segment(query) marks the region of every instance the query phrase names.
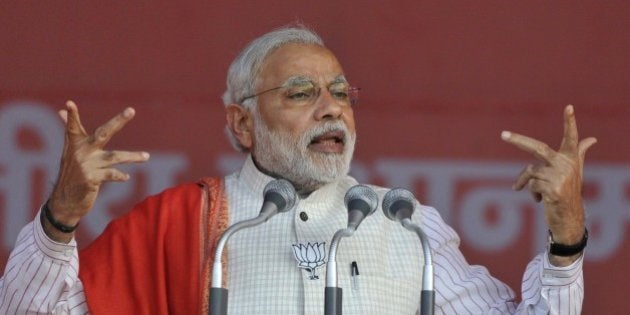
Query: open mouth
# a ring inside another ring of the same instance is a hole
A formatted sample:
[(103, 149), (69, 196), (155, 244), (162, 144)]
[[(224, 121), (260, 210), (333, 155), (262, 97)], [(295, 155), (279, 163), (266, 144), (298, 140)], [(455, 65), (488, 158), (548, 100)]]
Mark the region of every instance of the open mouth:
[(313, 138), (310, 143), (308, 147), (317, 151), (332, 153), (341, 153), (345, 144), (345, 133), (341, 130), (335, 130), (333, 131), (326, 132)]

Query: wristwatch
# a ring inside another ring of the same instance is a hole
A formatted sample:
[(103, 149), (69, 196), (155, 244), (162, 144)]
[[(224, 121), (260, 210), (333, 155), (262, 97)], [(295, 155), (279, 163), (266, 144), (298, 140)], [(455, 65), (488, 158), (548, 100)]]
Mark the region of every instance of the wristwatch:
[(588, 238), (588, 231), (589, 230), (585, 229), (582, 240), (576, 244), (570, 245), (561, 244), (554, 242), (552, 233), (549, 230), (549, 252), (553, 255), (566, 257), (575, 255), (583, 251), (587, 244)]
[(49, 207), (48, 206), (48, 200), (43, 206), (41, 210), (41, 211), (40, 219), (43, 225), (44, 220), (47, 220), (54, 228), (63, 233), (71, 233), (77, 228), (79, 224), (77, 223), (76, 225), (72, 226), (68, 226), (61, 223), (54, 219), (51, 212)]

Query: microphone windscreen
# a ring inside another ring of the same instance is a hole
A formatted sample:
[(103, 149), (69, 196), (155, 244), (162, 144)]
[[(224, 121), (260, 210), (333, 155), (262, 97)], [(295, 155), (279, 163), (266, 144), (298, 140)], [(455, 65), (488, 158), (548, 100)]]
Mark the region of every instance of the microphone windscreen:
[(359, 210), (366, 216), (367, 216), (375, 211), (378, 205), (378, 197), (375, 191), (371, 188), (365, 185), (355, 185), (349, 189), (346, 193), (344, 200), (346, 207), (349, 211), (354, 210)]
[(297, 197), (296, 192), (292, 184), (288, 181), (284, 179), (275, 179), (268, 183), (265, 187), (263, 193), (265, 202), (269, 201), (275, 203), (280, 213), (289, 211), (296, 205), (297, 201)]
[(401, 188), (394, 188), (386, 193), (383, 199), (382, 204), (382, 208), (384, 213), (386, 217), (393, 221), (397, 221), (396, 214), (399, 210), (406, 209), (412, 213), (415, 209), (416, 201), (415, 196), (409, 191), (405, 189)]

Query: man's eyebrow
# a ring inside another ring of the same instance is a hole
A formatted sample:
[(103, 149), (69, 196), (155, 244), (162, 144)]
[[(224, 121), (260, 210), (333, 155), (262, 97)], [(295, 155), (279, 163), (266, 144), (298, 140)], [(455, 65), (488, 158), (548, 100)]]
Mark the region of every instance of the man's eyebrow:
[(287, 79), (282, 86), (285, 87), (295, 86), (302, 85), (310, 84), (315, 85), (312, 79), (308, 77), (304, 76), (292, 76)]
[(349, 83), (348, 82), (344, 75), (338, 75), (330, 84), (347, 83)]
[[(314, 81), (310, 77), (299, 75), (301, 76), (293, 76), (288, 78), (282, 85), (282, 87), (286, 87), (302, 85), (310, 84), (314, 86), (316, 85)], [(337, 75), (328, 85), (332, 84), (347, 83), (348, 83), (347, 80), (344, 75)]]

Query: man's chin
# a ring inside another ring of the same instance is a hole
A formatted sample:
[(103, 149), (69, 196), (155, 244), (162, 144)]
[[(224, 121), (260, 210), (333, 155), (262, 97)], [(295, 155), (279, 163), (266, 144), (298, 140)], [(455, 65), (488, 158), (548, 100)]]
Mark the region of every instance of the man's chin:
[(316, 177), (305, 178), (303, 177), (295, 181), (291, 181), (295, 184), (296, 191), (301, 194), (309, 194), (312, 192), (338, 180), (342, 177), (340, 174), (325, 174), (321, 173)]
[(319, 176), (315, 177), (319, 180), (323, 182), (331, 182), (339, 179), (347, 175), (349, 170), (349, 166), (346, 166), (344, 161), (340, 159), (323, 159), (315, 164), (313, 168)]

